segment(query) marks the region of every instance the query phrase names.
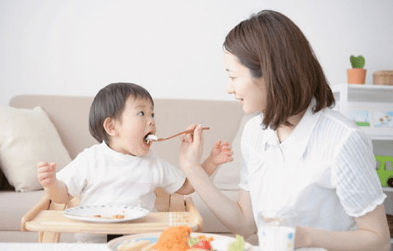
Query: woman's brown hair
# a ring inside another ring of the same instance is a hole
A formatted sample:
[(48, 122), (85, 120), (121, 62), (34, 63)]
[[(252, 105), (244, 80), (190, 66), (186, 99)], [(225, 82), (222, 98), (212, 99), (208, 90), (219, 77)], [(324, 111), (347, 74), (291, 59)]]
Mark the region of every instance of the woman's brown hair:
[(330, 107), (334, 105), (334, 97), (332, 91), (321, 67), (308, 41), (297, 25), (284, 15), (278, 12), (267, 10), (263, 10), (240, 23), (231, 30), (226, 37), (223, 45), (226, 50), (239, 58), (241, 64), (250, 69), (251, 73), (254, 78), (262, 77), (266, 85), (267, 95), (267, 107), (263, 114), (263, 123), (265, 127), (270, 127), (276, 130), (281, 124), (290, 125), (288, 118), (306, 110), (314, 96), (317, 102), (312, 112), (317, 112), (326, 107)]

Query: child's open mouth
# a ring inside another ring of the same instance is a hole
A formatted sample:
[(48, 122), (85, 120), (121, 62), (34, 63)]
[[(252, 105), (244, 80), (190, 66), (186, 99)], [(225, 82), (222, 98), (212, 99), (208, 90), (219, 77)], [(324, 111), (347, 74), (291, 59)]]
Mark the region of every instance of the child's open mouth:
[(156, 141), (153, 139), (157, 137), (153, 134), (155, 134), (154, 132), (150, 132), (146, 134), (144, 138), (144, 140), (143, 140), (146, 145), (150, 145), (152, 141)]

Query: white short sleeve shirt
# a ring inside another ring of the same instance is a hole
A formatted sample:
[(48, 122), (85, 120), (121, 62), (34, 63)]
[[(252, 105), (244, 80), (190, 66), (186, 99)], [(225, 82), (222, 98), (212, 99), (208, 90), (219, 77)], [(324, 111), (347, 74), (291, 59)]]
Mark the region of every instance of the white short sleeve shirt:
[(253, 118), (245, 126), (242, 138), (241, 145), (244, 162), (241, 172), (240, 188), (250, 192), (254, 216), (256, 223), (258, 213), (264, 210), (274, 210), (285, 209), (297, 212), (297, 225), (307, 226), (337, 231), (344, 231), (355, 229), (355, 223), (353, 217), (359, 217), (375, 209), (378, 205), (382, 204), (386, 196), (382, 191), (381, 185), (375, 169), (376, 163), (373, 154), (371, 139), (351, 121), (339, 113), (330, 109), (326, 109), (314, 114), (311, 109), (314, 103), (312, 102), (306, 113), (288, 138), (280, 144), (275, 132), (268, 128), (263, 130), (261, 114)]
[(82, 152), (68, 165), (58, 172), (57, 178), (65, 183), (71, 196), (79, 196), (80, 200), (80, 205), (100, 205), (105, 204), (135, 206), (145, 208), (154, 212), (155, 194), (154, 192), (157, 187), (163, 187), (168, 193), (172, 193), (181, 188), (185, 181), (185, 176), (183, 172), (160, 158), (152, 151), (142, 157), (138, 157), (124, 154), (115, 151), (110, 148), (104, 142), (86, 149)]

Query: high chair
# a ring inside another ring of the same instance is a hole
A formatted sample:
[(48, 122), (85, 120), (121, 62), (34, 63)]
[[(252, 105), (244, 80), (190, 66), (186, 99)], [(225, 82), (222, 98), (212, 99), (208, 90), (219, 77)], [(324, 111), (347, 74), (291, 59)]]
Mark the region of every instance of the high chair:
[(68, 204), (60, 204), (53, 202), (45, 195), (21, 220), (21, 231), (34, 231), (38, 232), (38, 242), (59, 242), (60, 234), (65, 232), (74, 233), (120, 234), (131, 234), (162, 231), (171, 226), (182, 225), (186, 225), (196, 232), (202, 231), (203, 223), (202, 217), (193, 202), (192, 198), (176, 194), (169, 194), (161, 189), (156, 189), (156, 197), (155, 206), (158, 212), (151, 212), (145, 217), (127, 222), (115, 223), (98, 223), (86, 222), (70, 219), (63, 215), (63, 210), (69, 208), (77, 206), (79, 202), (77, 198), (72, 199)]

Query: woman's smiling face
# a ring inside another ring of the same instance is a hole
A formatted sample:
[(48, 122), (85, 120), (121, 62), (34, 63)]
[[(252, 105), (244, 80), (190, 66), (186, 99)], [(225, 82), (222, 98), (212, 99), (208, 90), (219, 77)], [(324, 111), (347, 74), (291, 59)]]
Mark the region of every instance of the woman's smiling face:
[(266, 105), (266, 87), (262, 77), (258, 78), (252, 77), (251, 72), (248, 68), (241, 64), (239, 59), (235, 55), (231, 53), (224, 49), (224, 62), (226, 70), (229, 76), (227, 88), (227, 94), (234, 94), (236, 100), (240, 101), (243, 106), (243, 111), (246, 113), (260, 113), (265, 109)]

